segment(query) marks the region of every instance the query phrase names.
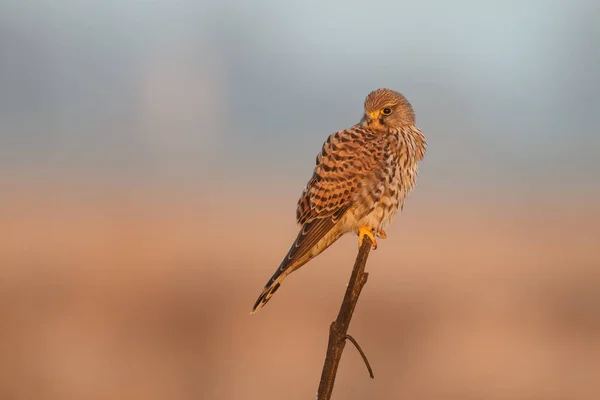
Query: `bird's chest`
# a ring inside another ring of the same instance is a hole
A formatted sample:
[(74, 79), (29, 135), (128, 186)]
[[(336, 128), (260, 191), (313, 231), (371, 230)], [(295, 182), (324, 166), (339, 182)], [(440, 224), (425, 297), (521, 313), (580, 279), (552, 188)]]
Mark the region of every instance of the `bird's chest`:
[(385, 178), (382, 182), (381, 195), (375, 206), (375, 213), (379, 215), (383, 223), (386, 224), (395, 216), (403, 200), (406, 195), (402, 185), (403, 179), (403, 172), (398, 161), (395, 157), (385, 168)]
[(417, 169), (416, 158), (409, 143), (405, 142), (401, 137), (397, 140), (390, 144), (390, 151), (385, 160), (384, 173), (384, 179), (382, 179), (380, 188), (381, 196), (375, 205), (375, 213), (381, 216), (382, 223), (386, 224), (393, 219), (398, 210), (402, 208), (405, 198), (414, 185), (416, 178)]
[(382, 161), (376, 173), (368, 178), (357, 193), (355, 215), (361, 226), (366, 225), (380, 229), (389, 224), (403, 204), (405, 198), (412, 187), (416, 178), (416, 159), (415, 146), (410, 144), (407, 139), (399, 135), (390, 134), (386, 137), (384, 142), (379, 142), (373, 151), (377, 159)]

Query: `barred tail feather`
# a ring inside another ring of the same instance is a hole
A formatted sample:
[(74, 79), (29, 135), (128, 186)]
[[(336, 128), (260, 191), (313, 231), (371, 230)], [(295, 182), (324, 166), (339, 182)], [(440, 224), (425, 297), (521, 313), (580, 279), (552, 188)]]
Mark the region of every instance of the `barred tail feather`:
[(259, 310), (266, 304), (279, 288), (285, 277), (308, 261), (308, 259), (300, 264), (296, 262), (292, 269), (292, 265), (285, 265), (286, 262), (288, 262), (287, 257), (282, 263), (268, 282), (260, 295), (254, 305), (251, 313), (255, 313)]
[(262, 308), (266, 304), (279, 288), (283, 280), (288, 274), (286, 273), (278, 276), (277, 278), (269, 280), (269, 283), (265, 287), (255, 303), (252, 310), (252, 314), (256, 312)]
[(337, 230), (332, 231), (337, 220), (330, 218), (325, 218), (312, 221), (303, 226), (285, 258), (267, 284), (255, 304), (251, 313), (254, 313), (265, 305), (279, 288), (285, 277), (302, 266), (322, 252), (341, 236), (340, 232)]

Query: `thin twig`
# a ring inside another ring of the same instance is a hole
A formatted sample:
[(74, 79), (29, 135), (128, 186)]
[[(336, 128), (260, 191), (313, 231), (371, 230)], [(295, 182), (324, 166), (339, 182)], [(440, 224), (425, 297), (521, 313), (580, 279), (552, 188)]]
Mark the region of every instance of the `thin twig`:
[[(359, 250), (343, 301), (336, 319), (330, 326), (329, 338), (326, 356), (317, 394), (317, 400), (330, 400), (340, 359), (348, 336), (347, 332), (352, 316), (354, 310), (363, 287), (366, 283), (368, 278), (368, 273), (364, 272), (369, 253), (373, 244), (371, 240), (365, 236), (362, 245)], [(357, 345), (363, 357), (371, 374), (372, 372), (364, 354)]]
[(358, 343), (351, 335), (347, 334), (346, 335), (346, 339), (350, 340), (352, 342), (359, 352), (368, 370), (369, 374), (372, 379), (374, 379), (374, 374), (366, 355)]

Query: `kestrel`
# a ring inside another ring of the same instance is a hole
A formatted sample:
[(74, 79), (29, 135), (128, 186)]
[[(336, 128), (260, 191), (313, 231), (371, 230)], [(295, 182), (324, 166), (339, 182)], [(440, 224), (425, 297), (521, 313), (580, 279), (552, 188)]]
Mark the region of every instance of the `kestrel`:
[(419, 161), (424, 157), (426, 142), (424, 135), (415, 124), (415, 114), (411, 105), (402, 94), (389, 89), (378, 89), (367, 95), (364, 104), (364, 114), (359, 123), (348, 129), (339, 131), (329, 136), (317, 157), (314, 172), (298, 202), (296, 217), (302, 228), (286, 256), (267, 284), (254, 305), (252, 312), (256, 312), (267, 303), (280, 286), (285, 277), (318, 255), (346, 233), (355, 232), (359, 235), (359, 248), (365, 235), (373, 241), (373, 249), (377, 248), (375, 237), (386, 238), (383, 228), (391, 222), (415, 183)]

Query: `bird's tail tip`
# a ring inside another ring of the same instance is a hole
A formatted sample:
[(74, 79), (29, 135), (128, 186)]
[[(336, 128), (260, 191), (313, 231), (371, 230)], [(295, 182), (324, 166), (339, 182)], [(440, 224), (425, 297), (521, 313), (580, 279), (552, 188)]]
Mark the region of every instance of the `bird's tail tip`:
[(266, 286), (256, 301), (250, 314), (253, 314), (260, 310), (270, 299), (279, 288), (282, 283), (276, 281)]

